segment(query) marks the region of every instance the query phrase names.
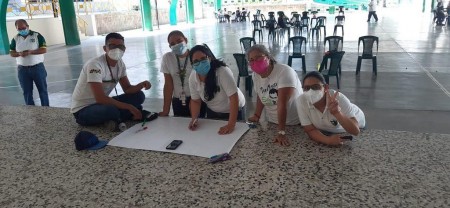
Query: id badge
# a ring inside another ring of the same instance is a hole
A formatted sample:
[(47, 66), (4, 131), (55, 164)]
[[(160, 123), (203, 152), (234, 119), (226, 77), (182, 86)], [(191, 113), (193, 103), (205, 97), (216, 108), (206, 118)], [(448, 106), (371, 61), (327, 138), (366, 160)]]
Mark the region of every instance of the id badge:
[(182, 100), (182, 105), (185, 106), (186, 104), (186, 95), (184, 91), (182, 91), (180, 97), (181, 102)]

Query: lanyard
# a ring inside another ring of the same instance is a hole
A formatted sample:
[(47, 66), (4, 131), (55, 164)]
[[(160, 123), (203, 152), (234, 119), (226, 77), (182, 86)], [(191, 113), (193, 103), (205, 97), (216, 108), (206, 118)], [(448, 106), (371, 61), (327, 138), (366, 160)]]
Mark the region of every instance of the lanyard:
[(179, 57), (178, 59), (178, 56), (176, 56), (177, 61), (177, 65), (179, 70), (178, 74), (179, 73), (181, 83), (183, 91), (184, 91), (184, 82), (186, 74), (186, 69), (187, 65), (188, 57), (185, 58), (183, 69), (181, 69)]
[[(110, 72), (111, 77), (114, 82), (115, 83), (117, 84), (119, 80), (118, 81), (119, 77), (119, 69), (117, 69), (117, 79), (118, 80), (114, 79), (112, 71), (108, 61), (107, 60), (106, 55), (105, 57), (108, 68)], [(116, 84), (114, 87), (116, 95), (116, 96), (118, 95), (116, 87)], [(116, 65), (117, 67), (117, 64)]]

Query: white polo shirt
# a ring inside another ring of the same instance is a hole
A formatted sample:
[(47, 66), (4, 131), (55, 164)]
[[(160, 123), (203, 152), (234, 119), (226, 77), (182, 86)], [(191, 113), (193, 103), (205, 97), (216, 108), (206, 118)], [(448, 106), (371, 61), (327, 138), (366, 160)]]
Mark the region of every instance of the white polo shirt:
[(204, 91), (205, 83), (201, 82), (194, 70), (189, 77), (189, 84), (191, 95), (191, 99), (200, 99), (205, 102), (208, 108), (215, 112), (220, 113), (230, 113), (230, 105), (229, 96), (238, 93), (239, 107), (243, 107), (245, 104), (245, 98), (243, 94), (237, 86), (234, 80), (233, 75), (231, 69), (222, 66), (216, 69), (216, 75), (217, 83), (220, 89), (215, 95), (213, 99), (209, 101), (205, 99), (204, 95), (205, 89)]
[[(43, 36), (37, 32), (30, 30), (28, 35), (25, 37), (21, 36), (17, 34), (12, 40), (10, 46), (10, 50), (12, 51), (21, 52), (29, 50), (35, 50), (39, 48), (46, 48), (46, 44), (45, 40)], [(30, 54), (30, 55), (23, 57), (20, 56), (15, 58), (18, 65), (25, 66), (32, 66), (43, 62), (44, 60), (44, 54)]]
[(171, 95), (175, 98), (180, 98), (180, 97), (182, 90), (182, 83), (180, 77), (180, 69), (183, 70), (185, 66), (186, 73), (184, 80), (184, 91), (186, 96), (191, 96), (189, 86), (189, 78), (193, 68), (189, 60), (189, 57), (181, 58), (179, 58), (179, 61), (180, 65), (178, 65), (177, 59), (176, 55), (172, 52), (167, 52), (169, 53), (164, 54), (162, 58), (161, 67), (160, 72), (167, 74), (170, 74), (173, 80), (174, 89), (173, 91), (173, 95)]
[[(317, 109), (308, 100), (305, 95), (301, 95), (298, 99), (298, 114), (302, 126), (313, 125), (318, 129), (334, 133), (346, 133), (345, 129), (341, 126), (335, 117), (330, 113), (328, 109), (325, 109), (324, 114)], [(341, 113), (345, 116), (351, 118), (353, 117), (357, 120), (359, 128), (365, 128), (365, 116), (362, 110), (357, 106), (349, 101), (347, 97), (340, 92), (337, 98), (341, 109)], [(336, 92), (333, 89), (332, 94)]]
[(254, 89), (264, 106), (266, 114), (267, 120), (270, 122), (278, 124), (278, 114), (277, 109), (278, 93), (278, 89), (283, 88), (291, 87), (295, 88), (294, 94), (292, 95), (287, 104), (286, 125), (296, 125), (300, 123), (297, 113), (296, 102), (298, 96), (303, 93), (300, 81), (296, 73), (292, 68), (287, 65), (283, 64), (274, 64), (274, 67), (270, 75), (266, 78), (262, 78), (259, 74), (253, 73)]
[(85, 107), (97, 103), (89, 85), (90, 82), (98, 83), (102, 83), (102, 87), (105, 95), (109, 95), (114, 88), (117, 84), (119, 79), (123, 77), (127, 76), (126, 71), (126, 67), (124, 63), (121, 59), (117, 62), (116, 66), (112, 67), (111, 66), (112, 76), (109, 70), (105, 54), (98, 57), (90, 59), (83, 67), (73, 93), (72, 98), (71, 108), (70, 112), (74, 113), (80, 110)]

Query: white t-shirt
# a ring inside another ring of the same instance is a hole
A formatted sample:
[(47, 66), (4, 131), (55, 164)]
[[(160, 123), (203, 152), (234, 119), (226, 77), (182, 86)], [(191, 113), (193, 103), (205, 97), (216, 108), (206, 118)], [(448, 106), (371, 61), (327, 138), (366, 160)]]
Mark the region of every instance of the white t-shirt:
[[(346, 132), (344, 128), (338, 123), (336, 118), (330, 113), (328, 109), (324, 109), (324, 114), (314, 107), (314, 105), (309, 102), (306, 96), (300, 96), (298, 99), (298, 115), (300, 119), (302, 126), (313, 125), (318, 129), (334, 133), (342, 133)], [(359, 128), (365, 128), (365, 116), (362, 110), (356, 105), (351, 103), (347, 97), (340, 92), (337, 98), (341, 109), (341, 113), (345, 116), (351, 118), (355, 118), (358, 122)]]
[(89, 105), (96, 103), (95, 97), (94, 96), (89, 85), (90, 82), (97, 83), (102, 83), (103, 90), (105, 95), (109, 95), (116, 85), (121, 78), (126, 76), (126, 67), (123, 61), (120, 59), (114, 67), (110, 67), (113, 75), (112, 76), (109, 70), (105, 54), (98, 57), (90, 59), (83, 67), (73, 93), (72, 98), (71, 109), (70, 113), (74, 113)]
[(376, 11), (376, 9), (377, 3), (373, 0), (371, 0), (368, 5), (369, 5), (369, 11)]
[(303, 93), (300, 81), (296, 73), (292, 68), (287, 65), (276, 63), (271, 73), (268, 77), (264, 78), (254, 72), (253, 75), (254, 89), (263, 104), (266, 113), (267, 119), (270, 122), (278, 124), (277, 108), (278, 94), (278, 89), (282, 88), (291, 87), (295, 88), (294, 94), (292, 95), (287, 104), (287, 108), (286, 125), (294, 125), (299, 124), (299, 120), (295, 103), (299, 95)]
[[(43, 36), (37, 32), (33, 31), (30, 30), (28, 35), (25, 37), (18, 35), (14, 36), (12, 43), (10, 46), (10, 50), (14, 50), (17, 52), (22, 52), (28, 50), (35, 50), (39, 48), (46, 48), (46, 44), (45, 40)], [(44, 54), (29, 54), (28, 56), (24, 57), (18, 56), (20, 57), (16, 57), (16, 61), (18, 65), (27, 66), (32, 66), (43, 62), (44, 60)]]
[(189, 82), (189, 78), (192, 71), (192, 66), (189, 60), (189, 57), (181, 58), (179, 58), (179, 60), (180, 66), (178, 66), (176, 55), (172, 52), (167, 52), (169, 53), (164, 54), (162, 58), (161, 67), (160, 71), (166, 74), (170, 74), (173, 80), (174, 89), (173, 92), (173, 97), (176, 98), (180, 98), (181, 93), (183, 88), (182, 87), (181, 81), (179, 73), (181, 68), (183, 70), (186, 63), (186, 73), (184, 81), (184, 91), (186, 96), (190, 96)]
[(245, 104), (245, 98), (243, 94), (237, 86), (234, 80), (232, 72), (228, 67), (220, 67), (216, 69), (216, 75), (217, 83), (220, 89), (220, 91), (216, 93), (213, 99), (209, 101), (206, 100), (204, 96), (204, 91), (205, 83), (201, 82), (194, 70), (189, 77), (189, 84), (191, 95), (191, 99), (200, 99), (205, 102), (208, 108), (215, 112), (220, 113), (230, 113), (230, 104), (229, 97), (237, 92), (238, 93), (239, 107), (243, 107)]

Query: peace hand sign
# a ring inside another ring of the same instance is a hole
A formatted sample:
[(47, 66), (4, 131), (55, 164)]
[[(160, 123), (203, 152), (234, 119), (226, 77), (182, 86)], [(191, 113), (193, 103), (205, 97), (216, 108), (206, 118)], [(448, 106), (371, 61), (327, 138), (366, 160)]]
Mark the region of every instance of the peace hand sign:
[(331, 96), (330, 91), (329, 89), (327, 93), (326, 92), (327, 100), (327, 105), (328, 109), (332, 115), (334, 115), (340, 112), (340, 109), (338, 100), (336, 99), (339, 93), (339, 91), (336, 91), (333, 96), (332, 94)]

